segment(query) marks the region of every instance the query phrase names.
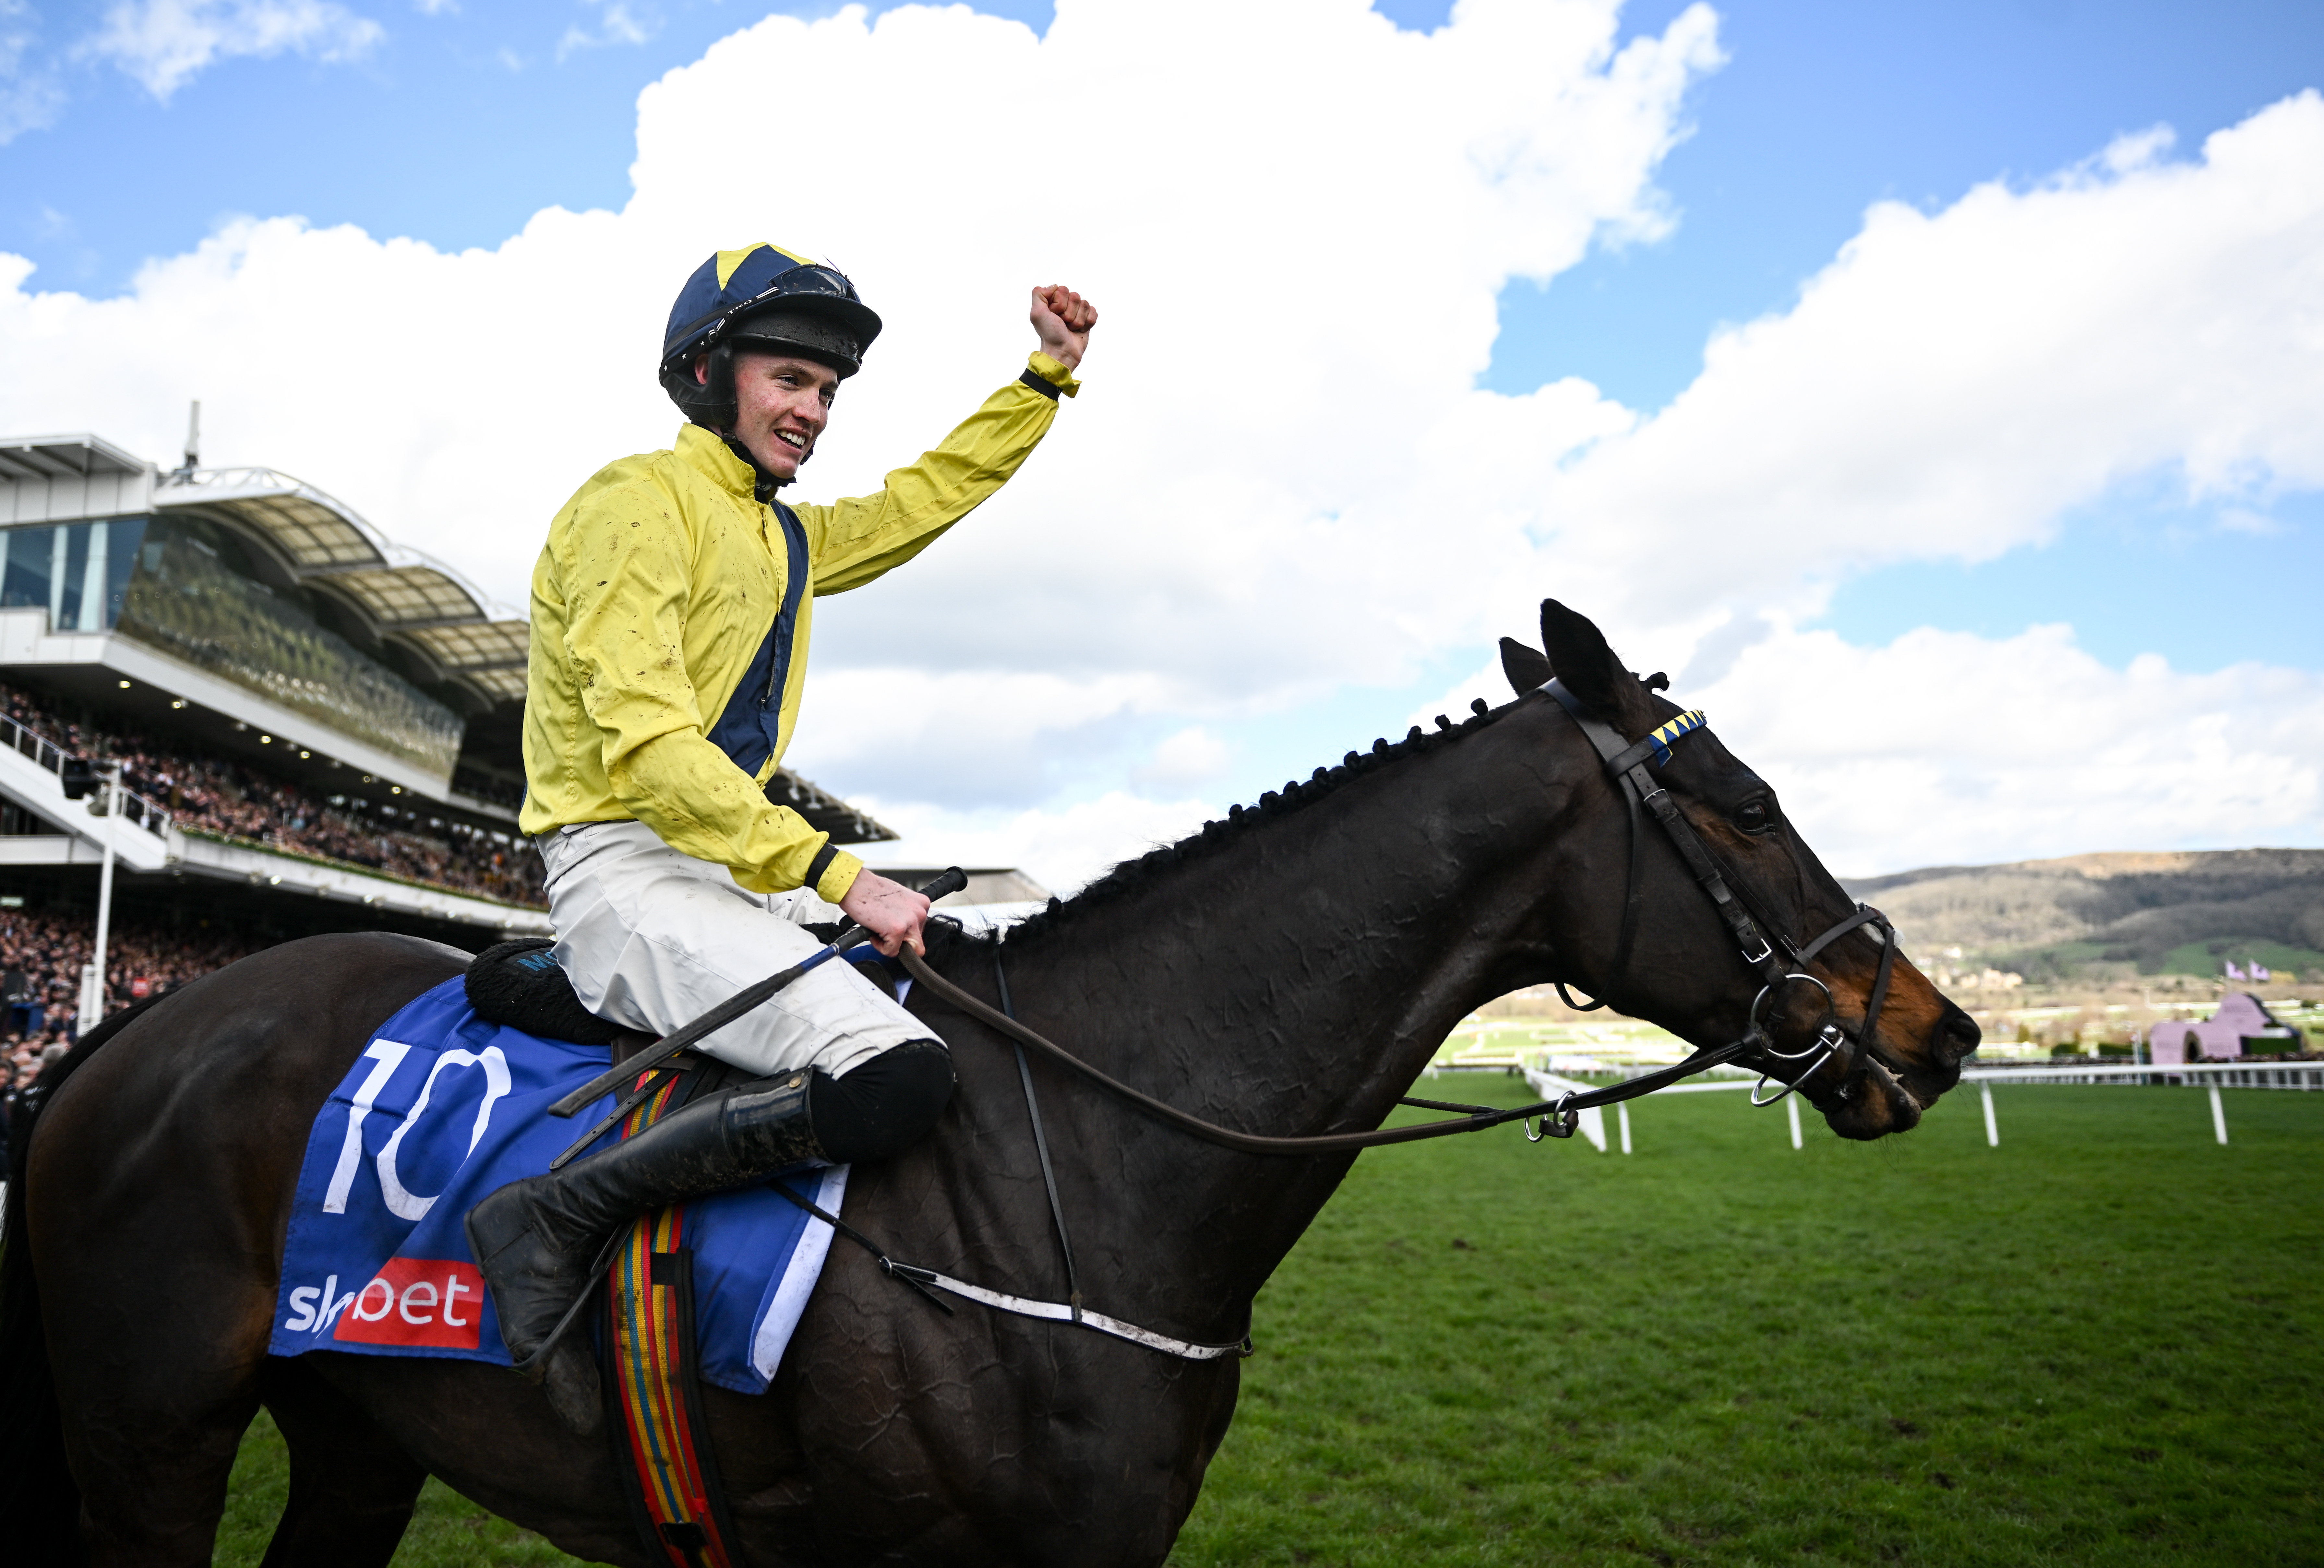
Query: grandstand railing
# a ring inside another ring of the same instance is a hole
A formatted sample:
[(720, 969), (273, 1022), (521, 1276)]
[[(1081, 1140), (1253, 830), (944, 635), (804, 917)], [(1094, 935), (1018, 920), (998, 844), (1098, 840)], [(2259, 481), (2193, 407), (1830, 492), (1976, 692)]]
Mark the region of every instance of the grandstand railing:
[[(64, 749), (39, 732), (12, 717), (0, 715), (0, 743), (6, 744), (46, 770), (60, 776), (64, 761), (79, 754)], [(161, 804), (124, 787), (121, 793), (123, 819), (158, 835), (166, 835), (171, 822), (171, 813)]]
[(499, 893), (484, 891), (454, 883), (413, 878), (377, 866), (197, 826), (189, 826), (180, 829), (185, 836), (259, 852), (266, 855), (347, 872), (435, 893), (447, 893), (530, 914), (543, 914), (548, 907), (544, 897), (540, 903), (521, 903)]

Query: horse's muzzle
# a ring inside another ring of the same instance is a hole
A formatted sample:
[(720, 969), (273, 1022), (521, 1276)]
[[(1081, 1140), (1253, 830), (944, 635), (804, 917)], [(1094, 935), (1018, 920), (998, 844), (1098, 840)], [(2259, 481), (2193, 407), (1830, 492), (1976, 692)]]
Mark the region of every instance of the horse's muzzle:
[(1947, 1000), (1933, 1026), (1908, 1052), (1888, 1038), (1885, 1028), (1872, 1042), (1855, 1041), (1848, 1066), (1834, 1089), (1820, 1089), (1809, 1096), (1838, 1135), (1865, 1140), (1915, 1127), (1927, 1108), (1959, 1082), (1960, 1061), (1976, 1049), (1982, 1034), (1975, 1021)]

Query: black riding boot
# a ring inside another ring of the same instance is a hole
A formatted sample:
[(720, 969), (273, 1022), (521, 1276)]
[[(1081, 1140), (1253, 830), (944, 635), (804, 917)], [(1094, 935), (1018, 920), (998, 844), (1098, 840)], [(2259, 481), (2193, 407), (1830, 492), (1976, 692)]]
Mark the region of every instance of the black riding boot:
[[(616, 1227), (673, 1203), (746, 1184), (786, 1167), (827, 1158), (810, 1124), (809, 1094), (814, 1075), (803, 1071), (743, 1087), (720, 1099), (689, 1107), (558, 1172), (512, 1183), (487, 1195), (466, 1215), (466, 1237), (494, 1304), (503, 1340), (520, 1366), (537, 1351), (583, 1291), (600, 1248)], [(544, 1362), (526, 1373), (535, 1382), (546, 1379), (551, 1401), (576, 1431), (592, 1431), (602, 1416), (598, 1384), (586, 1323), (570, 1327)]]

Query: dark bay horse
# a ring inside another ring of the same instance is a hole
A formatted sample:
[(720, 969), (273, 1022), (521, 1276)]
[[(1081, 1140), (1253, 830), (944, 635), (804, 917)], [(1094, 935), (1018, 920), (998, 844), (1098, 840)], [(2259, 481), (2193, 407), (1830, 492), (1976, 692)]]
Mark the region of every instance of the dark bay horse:
[[(465, 1361), (265, 1354), (292, 1192), (313, 1119), (374, 1029), (412, 996), (461, 970), (466, 955), (414, 938), (369, 935), (309, 938), (268, 950), (100, 1027), (50, 1073), (8, 1194), (0, 1324), (0, 1522), (12, 1563), (205, 1564), (239, 1437), (263, 1403), (290, 1445), (290, 1496), (266, 1563), (347, 1566), (387, 1562), (427, 1473), (582, 1557), (642, 1566), (607, 1439), (570, 1434), (539, 1391), (504, 1371)], [(1610, 974), (1630, 862), (1625, 807), (1574, 720), (1554, 700), (1532, 696), (1359, 757), (1113, 872), (1001, 944), (1018, 1016), (1101, 1068), (1200, 1117), (1250, 1131), (1300, 1135), (1376, 1127), (1465, 1012), (1516, 988), (1563, 979), (1702, 1045), (1736, 1038), (1760, 985), (1668, 840), (1648, 835), (1629, 962)], [(1186, 1361), (1087, 1331), (958, 1304), (948, 1317), (837, 1243), (775, 1382), (761, 1398), (707, 1389), (708, 1418), (738, 1526), (754, 1564), (1159, 1564), (1234, 1413), (1239, 1363)], [(1238, 1154), (1191, 1139), (1041, 1060), (1034, 1064), (1084, 1298), (1093, 1309), (1197, 1342), (1242, 1336), (1258, 1291), (1347, 1172), (1354, 1158)], [(915, 997), (954, 1047), (961, 1088), (929, 1140), (849, 1182), (844, 1215), (905, 1259), (1006, 1292), (1060, 1299), (1063, 1274), (1011, 1049), (966, 1016)], [(1735, 883), (1795, 940), (1848, 917), (1853, 905), (1783, 816), (1768, 787), (1704, 731), (1678, 744), (1660, 777)], [(1802, 1091), (1845, 1137), (1905, 1130), (1954, 1080), (1978, 1030), (1908, 964), (1899, 964), (1875, 1030), (1809, 1075)], [(1547, 651), (1509, 655), (1521, 692), (1555, 671), (1590, 712), (1635, 739), (1677, 713), (1621, 667), (1591, 623), (1552, 602), (1543, 612)], [(1843, 1025), (1859, 1029), (1881, 945), (1858, 932), (1816, 958)], [(956, 933), (931, 937), (933, 967), (982, 999), (996, 997), (994, 941)]]

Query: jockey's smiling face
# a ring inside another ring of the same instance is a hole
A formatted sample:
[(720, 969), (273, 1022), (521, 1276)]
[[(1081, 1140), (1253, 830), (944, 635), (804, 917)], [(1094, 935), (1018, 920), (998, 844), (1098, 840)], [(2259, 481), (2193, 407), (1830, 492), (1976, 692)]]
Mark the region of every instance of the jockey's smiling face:
[[(782, 480), (793, 480), (825, 425), (841, 380), (836, 371), (813, 359), (738, 348), (733, 356), (738, 414), (733, 435), (767, 471)], [(700, 358), (694, 365), (697, 383), (706, 381), (707, 358)]]

